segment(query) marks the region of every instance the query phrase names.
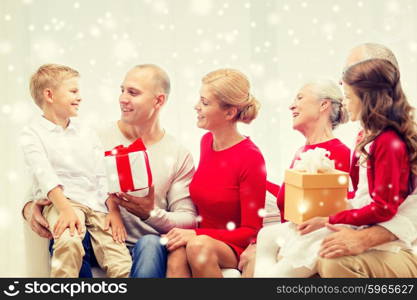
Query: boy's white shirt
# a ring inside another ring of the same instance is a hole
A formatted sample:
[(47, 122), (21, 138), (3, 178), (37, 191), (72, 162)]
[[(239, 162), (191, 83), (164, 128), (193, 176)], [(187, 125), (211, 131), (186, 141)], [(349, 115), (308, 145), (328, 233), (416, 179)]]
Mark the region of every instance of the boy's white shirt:
[(108, 212), (105, 202), (107, 198), (107, 183), (103, 160), (103, 148), (96, 133), (87, 127), (81, 125), (76, 119), (72, 118), (66, 130), (41, 116), (40, 116), (22, 130), (19, 140), (32, 181), (30, 196), (33, 200), (46, 199), (49, 191), (56, 187), (61, 186), (66, 197), (89, 207), (97, 211)]

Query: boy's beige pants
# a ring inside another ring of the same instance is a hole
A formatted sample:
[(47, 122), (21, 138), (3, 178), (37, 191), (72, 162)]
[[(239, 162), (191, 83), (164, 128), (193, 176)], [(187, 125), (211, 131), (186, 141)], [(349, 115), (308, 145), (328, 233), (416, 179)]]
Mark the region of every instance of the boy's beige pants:
[[(75, 278), (79, 276), (79, 272), (82, 264), (82, 260), (85, 253), (82, 243), (86, 228), (89, 232), (91, 237), (91, 241), (95, 256), (100, 266), (110, 278), (121, 277), (128, 277), (131, 269), (132, 261), (129, 251), (124, 243), (122, 244), (115, 242), (112, 237), (111, 228), (107, 231), (104, 230), (106, 213), (94, 211), (88, 207), (72, 201), (70, 201), (75, 213), (79, 218), (83, 228), (82, 236), (76, 230), (72, 237), (68, 227), (59, 238), (54, 240), (53, 251), (51, 262), (51, 277), (57, 277), (61, 278), (68, 277)], [(59, 216), (59, 212), (53, 205), (49, 205), (44, 209), (43, 213), (49, 224), (51, 232), (52, 231)]]

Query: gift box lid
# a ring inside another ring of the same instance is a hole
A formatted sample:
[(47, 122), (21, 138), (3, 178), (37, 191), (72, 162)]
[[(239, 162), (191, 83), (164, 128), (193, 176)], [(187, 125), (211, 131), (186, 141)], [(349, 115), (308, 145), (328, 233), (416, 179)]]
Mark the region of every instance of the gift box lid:
[(348, 188), (349, 182), (349, 174), (338, 170), (335, 170), (330, 173), (316, 173), (318, 174), (307, 173), (303, 171), (296, 170), (290, 169), (285, 170), (285, 176), (284, 183), (292, 185), (302, 188), (313, 188), (311, 189), (320, 188)]

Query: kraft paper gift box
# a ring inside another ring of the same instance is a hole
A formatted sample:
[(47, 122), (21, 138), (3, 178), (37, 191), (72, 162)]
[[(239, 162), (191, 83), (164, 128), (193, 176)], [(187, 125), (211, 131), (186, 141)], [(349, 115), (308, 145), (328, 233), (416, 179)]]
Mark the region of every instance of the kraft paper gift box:
[(332, 170), (326, 173), (307, 173), (304, 171), (290, 169), (285, 171), (285, 191), (284, 214), (285, 219), (296, 224), (300, 224), (309, 219), (317, 216), (326, 217), (337, 213), (347, 208), (346, 202), (349, 179), (349, 174), (338, 170)]
[(127, 147), (120, 145), (105, 153), (105, 162), (109, 192), (110, 193), (125, 192), (134, 196), (143, 197), (147, 195), (152, 184), (152, 175), (146, 150), (146, 148), (141, 139), (138, 139)]

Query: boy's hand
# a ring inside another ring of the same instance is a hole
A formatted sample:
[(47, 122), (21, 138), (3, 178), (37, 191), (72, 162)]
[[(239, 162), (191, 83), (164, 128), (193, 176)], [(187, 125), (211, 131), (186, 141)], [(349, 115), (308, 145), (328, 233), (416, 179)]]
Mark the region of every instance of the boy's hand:
[(111, 226), (113, 240), (118, 243), (124, 243), (127, 237), (127, 233), (124, 226), (121, 215), (119, 211), (111, 211), (107, 214), (106, 218), (104, 231), (108, 231)]
[(70, 207), (69, 207), (61, 211), (58, 219), (55, 225), (53, 230), (54, 238), (56, 239), (60, 237), (67, 227), (68, 228), (69, 228), (71, 237), (75, 235), (74, 234), (75, 228), (78, 232), (80, 236), (82, 233), (82, 227), (81, 223), (79, 219), (72, 208)]
[(325, 227), (325, 224), (328, 223), (329, 219), (328, 217), (315, 217), (306, 221), (298, 226), (297, 229), (300, 233), (302, 235), (306, 234), (321, 228)]

